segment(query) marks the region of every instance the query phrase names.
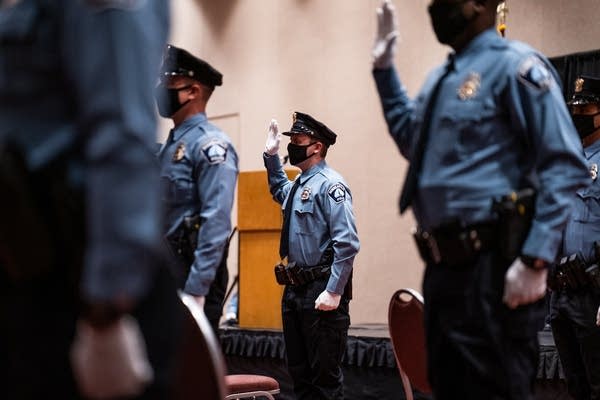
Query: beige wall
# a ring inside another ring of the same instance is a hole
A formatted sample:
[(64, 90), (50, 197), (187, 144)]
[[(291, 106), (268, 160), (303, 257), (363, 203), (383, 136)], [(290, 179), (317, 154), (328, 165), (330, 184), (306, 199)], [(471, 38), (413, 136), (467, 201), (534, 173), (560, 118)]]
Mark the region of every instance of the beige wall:
[[(207, 60), (224, 74), (224, 85), (216, 90), (208, 109), (208, 115), (232, 137), (239, 153), (241, 171), (262, 169), (262, 157), (267, 125), (271, 118), (277, 118), (282, 128), (291, 126), (291, 113), (296, 110), (307, 112), (323, 121), (339, 135), (338, 143), (331, 149), (327, 159), (348, 181), (352, 191), (362, 249), (355, 263), (355, 298), (351, 306), (353, 323), (386, 322), (388, 298), (399, 287), (421, 288), (422, 267), (408, 233), (414, 222), (410, 214), (400, 217), (397, 211), (398, 192), (405, 175), (406, 164), (388, 136), (370, 73), (370, 49), (375, 27), (374, 8), (380, 2), (370, 0), (173, 0), (171, 42)], [(509, 0), (508, 36), (526, 41), (550, 56), (599, 48), (600, 26), (600, 11), (595, 0)], [(426, 10), (427, 0), (395, 0), (402, 38), (395, 63), (411, 95), (418, 90), (428, 70), (443, 60), (448, 50), (437, 43), (431, 30)], [(165, 122), (162, 130), (164, 139), (169, 127)], [(231, 267), (235, 268), (235, 248)]]

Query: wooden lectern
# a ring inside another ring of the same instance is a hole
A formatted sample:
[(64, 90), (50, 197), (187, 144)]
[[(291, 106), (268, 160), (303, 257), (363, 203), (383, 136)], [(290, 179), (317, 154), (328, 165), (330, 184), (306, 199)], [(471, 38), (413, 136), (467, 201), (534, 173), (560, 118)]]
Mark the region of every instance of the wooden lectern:
[[(276, 283), (273, 271), (275, 264), (280, 260), (279, 253), (279, 246), (282, 223), (282, 215), (281, 206), (273, 200), (269, 191), (266, 171), (248, 171), (239, 173), (238, 189), (239, 266), (239, 327), (244, 328), (282, 329), (281, 310), (281, 299), (284, 288)], [(290, 178), (296, 175), (296, 171), (290, 170), (286, 172)]]

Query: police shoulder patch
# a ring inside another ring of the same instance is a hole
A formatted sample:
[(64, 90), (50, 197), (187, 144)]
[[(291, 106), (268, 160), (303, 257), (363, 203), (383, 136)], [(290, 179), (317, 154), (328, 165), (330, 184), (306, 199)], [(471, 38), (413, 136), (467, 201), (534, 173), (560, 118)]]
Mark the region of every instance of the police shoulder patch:
[(211, 164), (216, 164), (223, 163), (226, 159), (228, 148), (227, 144), (218, 140), (212, 140), (204, 145), (202, 148), (202, 152), (204, 156), (209, 162)]
[(337, 183), (333, 185), (328, 189), (328, 195), (337, 203), (343, 202), (346, 198), (347, 193), (344, 185), (340, 183)]
[(536, 55), (531, 55), (520, 64), (518, 72), (518, 77), (519, 81), (532, 88), (541, 91), (546, 91), (551, 87), (554, 81), (553, 75), (547, 65)]

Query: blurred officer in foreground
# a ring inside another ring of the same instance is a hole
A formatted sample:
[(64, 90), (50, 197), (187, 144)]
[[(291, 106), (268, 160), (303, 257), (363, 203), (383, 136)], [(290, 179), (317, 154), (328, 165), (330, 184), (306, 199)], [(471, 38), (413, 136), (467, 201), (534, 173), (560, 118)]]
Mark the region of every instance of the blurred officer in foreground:
[(550, 271), (549, 283), (552, 290), (551, 301), (550, 318), (554, 339), (564, 370), (569, 393), (575, 399), (600, 399), (600, 329), (596, 324), (597, 311), (600, 305), (600, 273), (598, 265), (600, 261), (600, 181), (598, 181), (598, 167), (600, 160), (600, 78), (582, 76), (576, 80), (574, 94), (569, 104), (574, 123), (582, 142), (592, 182), (590, 186), (580, 189), (577, 193), (575, 205), (563, 234), (563, 240), (559, 260)]
[(436, 399), (527, 399), (531, 397), (538, 361), (537, 331), (542, 327), (545, 311), (542, 299), (546, 290), (547, 266), (558, 254), (562, 231), (571, 210), (575, 192), (589, 182), (581, 148), (553, 69), (544, 56), (522, 43), (502, 39), (494, 29), (498, 0), (432, 0), (428, 8), (433, 28), (439, 42), (450, 46), (454, 50), (443, 65), (432, 72), (415, 99), (409, 98), (393, 66), (397, 32), (393, 5), (387, 0), (378, 11), (378, 31), (373, 50), (373, 74), (390, 134), (410, 166), (400, 199), (400, 212), (411, 206), (419, 226), (414, 235), (421, 255), (427, 266), (423, 282), (429, 377)]
[(291, 130), (283, 134), (291, 137), (288, 149), (290, 163), (302, 170), (293, 183), (289, 181), (282, 167), (278, 153), (281, 136), (278, 131), (277, 121), (271, 120), (263, 160), (268, 173), (268, 180), (271, 194), (276, 202), (283, 205), (283, 225), (280, 244), (280, 255), (283, 262), (275, 268), (276, 281), (285, 287), (282, 303), (282, 316), (288, 368), (294, 384), (294, 391), (298, 400), (343, 399), (343, 377), (341, 367), (342, 356), (345, 351), (348, 328), (350, 324), (349, 303), (351, 297), (352, 271), (354, 259), (359, 250), (359, 243), (353, 214), (351, 193), (344, 179), (326, 163), (325, 158), (329, 147), (336, 142), (336, 134), (323, 124), (306, 114), (295, 112)]
[(238, 172), (238, 157), (229, 137), (206, 119), (206, 105), (215, 87), (222, 85), (222, 75), (206, 62), (177, 47), (170, 45), (166, 48), (160, 73), (160, 81), (155, 94), (159, 112), (162, 117), (173, 119), (174, 126), (159, 153), (163, 194), (163, 205), (166, 216), (164, 228), (168, 245), (173, 255), (174, 268), (179, 278), (179, 284), (185, 292), (193, 296), (204, 310), (216, 333), (221, 315), (228, 277), (226, 262), (229, 236), (231, 231), (231, 215)]
[[(154, 398), (164, 396), (178, 318), (175, 283), (157, 263), (160, 242), (158, 172), (152, 150), (156, 132), (152, 90), (161, 53), (168, 31), (168, 3), (164, 1), (93, 1), (89, 0), (17, 1), (0, 1), (0, 216), (0, 357), (2, 398), (12, 399), (54, 397), (64, 399), (78, 398), (74, 374), (81, 390), (89, 397), (135, 396), (143, 393)], [(73, 370), (68, 356), (76, 334), (72, 356)]]

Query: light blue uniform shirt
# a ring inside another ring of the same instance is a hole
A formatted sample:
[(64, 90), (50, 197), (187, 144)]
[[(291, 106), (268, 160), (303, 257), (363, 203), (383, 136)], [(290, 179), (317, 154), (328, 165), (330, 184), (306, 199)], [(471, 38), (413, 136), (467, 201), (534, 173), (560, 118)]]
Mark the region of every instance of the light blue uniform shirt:
[(165, 221), (166, 236), (172, 236), (177, 230), (186, 216), (200, 215), (201, 224), (198, 234), (194, 263), (191, 267), (183, 290), (191, 295), (204, 296), (208, 293), (223, 255), (225, 246), (231, 231), (231, 215), (238, 172), (238, 156), (228, 136), (215, 126), (208, 122), (205, 113), (199, 113), (187, 119), (174, 129), (159, 152), (163, 193), (163, 202), (166, 216)]
[(264, 164), (267, 169), (270, 191), (275, 201), (282, 205), (282, 210), (289, 206), (293, 207), (289, 229), (289, 249), (288, 260), (300, 266), (316, 266), (322, 262), (321, 258), (328, 246), (332, 246), (334, 255), (331, 273), (326, 289), (332, 293), (343, 294), (352, 270), (354, 259), (360, 248), (353, 211), (351, 193), (345, 181), (337, 172), (330, 168), (324, 160), (297, 176), (300, 185), (290, 203), (289, 194), (293, 185), (283, 170), (279, 157), (263, 154)]
[(81, 277), (81, 291), (86, 302), (109, 301), (124, 296), (136, 299), (145, 295), (153, 283), (155, 255), (160, 242), (158, 176), (154, 153), (156, 124), (153, 88), (160, 59), (167, 38), (169, 17), (168, 1), (101, 2), (88, 0), (21, 0), (13, 6), (0, 9), (0, 143), (11, 136), (24, 150), (28, 168), (32, 170), (42, 169), (66, 153), (71, 162), (67, 184), (85, 192), (86, 220), (86, 252)]
[(600, 241), (600, 180), (598, 180), (598, 168), (600, 165), (600, 141), (597, 141), (584, 149), (586, 159), (588, 160), (588, 167), (593, 180), (589, 186), (578, 190), (574, 206), (564, 231), (562, 255), (567, 256), (580, 251), (587, 262), (595, 261), (594, 244), (595, 241)]
[[(468, 224), (492, 219), (491, 199), (530, 185), (537, 190), (536, 208), (532, 227), (522, 250), (523, 254), (552, 262), (559, 250), (562, 230), (570, 212), (575, 192), (589, 182), (580, 142), (562, 96), (555, 72), (544, 57), (523, 43), (502, 39), (492, 28), (475, 37), (459, 54), (451, 54), (448, 61), (454, 63), (454, 69), (443, 82), (432, 116), (429, 139), (424, 156), (417, 194), (412, 206), (418, 222), (424, 229), (430, 229), (456, 218)], [(429, 95), (445, 68), (445, 64), (431, 73), (415, 100), (410, 99), (393, 68), (373, 71), (389, 131), (404, 156), (410, 160), (422, 123)]]

